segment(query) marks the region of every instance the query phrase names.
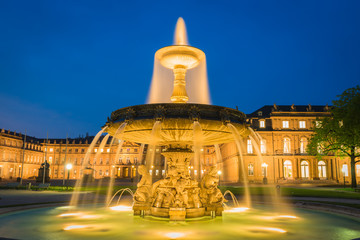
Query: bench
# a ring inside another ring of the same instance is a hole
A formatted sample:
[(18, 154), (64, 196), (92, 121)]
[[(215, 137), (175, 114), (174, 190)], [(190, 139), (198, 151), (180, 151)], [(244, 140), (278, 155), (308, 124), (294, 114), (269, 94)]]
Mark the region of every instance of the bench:
[(356, 187), (358, 188), (354, 188), (355, 193), (356, 192), (360, 192), (360, 187)]

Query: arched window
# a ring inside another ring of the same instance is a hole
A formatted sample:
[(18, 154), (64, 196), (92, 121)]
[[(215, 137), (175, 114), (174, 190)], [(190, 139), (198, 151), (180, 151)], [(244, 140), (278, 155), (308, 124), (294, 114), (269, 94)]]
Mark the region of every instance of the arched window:
[(293, 175), (292, 174), (292, 164), (290, 160), (286, 160), (284, 163), (284, 178), (289, 179), (291, 179)]
[(251, 162), (248, 166), (248, 176), (253, 176), (254, 174), (254, 166)]
[(284, 138), (283, 141), (284, 143), (283, 148), (283, 152), (286, 153), (290, 153), (291, 149), (290, 148), (290, 138)]
[(301, 177), (304, 178), (309, 178), (309, 163), (306, 161), (302, 161), (301, 164)]
[(306, 153), (307, 142), (307, 138), (303, 137), (302, 139), (301, 137), (300, 144), (300, 153)]
[(319, 160), (318, 165), (319, 178), (326, 178), (326, 163), (324, 161), (320, 161)]

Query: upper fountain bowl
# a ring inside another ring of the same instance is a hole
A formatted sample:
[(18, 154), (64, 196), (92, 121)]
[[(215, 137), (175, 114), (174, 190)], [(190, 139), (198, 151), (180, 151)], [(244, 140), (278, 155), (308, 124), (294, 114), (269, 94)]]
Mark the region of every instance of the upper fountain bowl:
[[(173, 103), (164, 103), (162, 104), (149, 104), (133, 106), (124, 108), (114, 111), (106, 124), (106, 132), (119, 139), (140, 143), (151, 144), (155, 142), (160, 146), (177, 144), (184, 145), (193, 145), (194, 139), (194, 132), (193, 128), (196, 121), (200, 123), (202, 131), (202, 137), (201, 141), (202, 145), (211, 145), (235, 141), (233, 135), (227, 126), (227, 123), (231, 123), (238, 131), (242, 136), (247, 136), (248, 132), (245, 114), (237, 110), (229, 108), (211, 105), (187, 103), (189, 104)], [(157, 137), (152, 134), (153, 125), (157, 121), (161, 121), (161, 133)], [(117, 130), (123, 122), (128, 122), (123, 132), (120, 136)]]
[(155, 58), (160, 61), (161, 65), (162, 65), (167, 68), (172, 69), (173, 69), (177, 66), (185, 66), (186, 69), (191, 69), (197, 66), (201, 60), (205, 58), (205, 53), (201, 50), (197, 48), (185, 45), (172, 45), (174, 46), (170, 46), (164, 47), (158, 50), (155, 55)]

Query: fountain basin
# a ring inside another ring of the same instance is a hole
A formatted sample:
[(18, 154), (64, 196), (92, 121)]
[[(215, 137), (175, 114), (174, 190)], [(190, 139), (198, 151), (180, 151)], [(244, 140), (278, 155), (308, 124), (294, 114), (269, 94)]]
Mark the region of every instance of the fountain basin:
[[(209, 240), (216, 239), (287, 239), (291, 240), (310, 239), (354, 239), (360, 236), (359, 221), (345, 216), (307, 210), (297, 209), (292, 213), (297, 218), (280, 218), (286, 213), (275, 213), (271, 207), (256, 204), (255, 208), (242, 212), (225, 211), (222, 218), (213, 218), (207, 217), (191, 219), (180, 223), (152, 217), (132, 216), (132, 210), (112, 211), (104, 208), (92, 209), (88, 207), (70, 210), (63, 207), (53, 208), (43, 208), (11, 213), (0, 216), (0, 232), (2, 237), (17, 239), (96, 239), (205, 239)], [(76, 211), (78, 214), (60, 217), (60, 214)]]
[[(109, 134), (120, 139), (148, 144), (152, 144), (154, 141), (161, 146), (173, 144), (193, 145), (194, 139), (194, 134), (193, 127), (194, 121), (200, 122), (202, 133), (201, 145), (211, 145), (230, 142), (234, 142), (234, 138), (231, 132), (225, 124), (231, 122), (238, 130), (241, 135), (246, 136), (249, 134), (247, 127), (245, 114), (237, 110), (229, 108), (211, 105), (199, 104), (163, 103), (165, 104), (150, 104), (133, 106), (124, 108), (114, 111), (106, 124), (108, 127), (106, 130)], [(157, 139), (153, 139), (152, 132), (155, 121), (161, 121), (161, 132)], [(116, 131), (123, 122), (128, 123), (123, 133), (119, 136), (116, 135)]]

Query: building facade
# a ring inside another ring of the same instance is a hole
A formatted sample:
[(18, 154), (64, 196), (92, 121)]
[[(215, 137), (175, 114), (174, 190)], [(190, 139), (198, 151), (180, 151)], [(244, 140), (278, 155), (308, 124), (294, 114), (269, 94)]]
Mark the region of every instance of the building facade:
[[(251, 128), (251, 135), (240, 142), (241, 152), (235, 143), (228, 143), (217, 146), (204, 146), (201, 150), (201, 174), (205, 173), (212, 166), (217, 166), (221, 172), (220, 177), (222, 183), (236, 183), (246, 181), (250, 183), (260, 183), (265, 182), (281, 184), (299, 184), (303, 183), (326, 184), (342, 183), (351, 181), (349, 159), (330, 155), (319, 159), (306, 153), (306, 147), (316, 124), (320, 124), (317, 119), (330, 114), (328, 106), (294, 105), (267, 105), (246, 116), (248, 123)], [(9, 131), (1, 130), (0, 135), (0, 178), (5, 179), (15, 179), (23, 175), (23, 179), (32, 179), (38, 174), (38, 170), (45, 158), (50, 164), (50, 179), (79, 179), (85, 172), (84, 168), (93, 169), (92, 173), (95, 179), (107, 178), (113, 176), (117, 178), (130, 179), (136, 178), (138, 165), (145, 163), (148, 147), (137, 143), (127, 142), (122, 143), (118, 140), (108, 139), (102, 144), (102, 137), (98, 141), (90, 153), (88, 149), (94, 137), (71, 139), (40, 139), (32, 137), (27, 137), (25, 143), (23, 134)], [(155, 149), (155, 159), (150, 171), (154, 178), (162, 178), (165, 174), (166, 160), (161, 154), (163, 148), (159, 147)], [(357, 180), (360, 181), (360, 164), (356, 164), (356, 170)], [(65, 168), (69, 162), (72, 166), (71, 171)], [(193, 169), (189, 169), (193, 175), (199, 174)]]

